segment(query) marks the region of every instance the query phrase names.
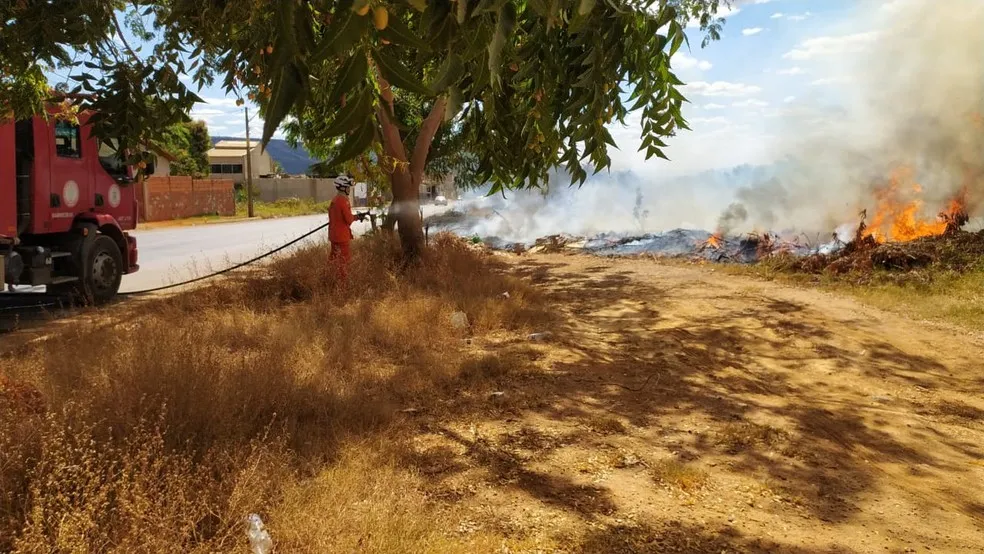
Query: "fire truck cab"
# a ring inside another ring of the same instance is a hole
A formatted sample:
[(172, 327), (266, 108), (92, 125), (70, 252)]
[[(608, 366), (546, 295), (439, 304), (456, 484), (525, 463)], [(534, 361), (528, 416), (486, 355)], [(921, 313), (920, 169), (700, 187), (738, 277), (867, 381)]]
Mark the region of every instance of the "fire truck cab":
[(36, 117), (20, 121), (0, 122), (0, 282), (12, 285), (46, 286), (50, 293), (76, 295), (90, 303), (104, 303), (117, 295), (123, 275), (139, 270), (136, 240), (126, 232), (136, 227), (138, 210), (132, 169), (118, 163), (114, 150), (90, 135), (87, 122), (91, 114), (79, 114), (77, 124), (63, 119)]

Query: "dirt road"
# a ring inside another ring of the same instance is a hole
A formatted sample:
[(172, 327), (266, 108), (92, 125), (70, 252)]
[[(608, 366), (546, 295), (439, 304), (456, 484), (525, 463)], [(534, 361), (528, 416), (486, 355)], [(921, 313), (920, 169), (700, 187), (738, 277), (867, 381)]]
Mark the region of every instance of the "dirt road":
[(489, 392), (485, 413), (451, 423), (416, 414), (428, 430), (414, 440), (417, 468), (433, 481), (433, 496), (471, 514), (457, 531), (495, 530), (523, 551), (622, 552), (982, 552), (984, 546), (984, 347), (969, 334), (908, 321), (835, 296), (715, 273), (709, 269), (666, 266), (640, 260), (608, 260), (578, 256), (549, 255), (514, 259), (515, 269), (544, 289), (561, 312), (552, 337), (545, 342), (508, 340), (480, 345), (499, 359), (484, 371), (518, 364), (522, 368)]

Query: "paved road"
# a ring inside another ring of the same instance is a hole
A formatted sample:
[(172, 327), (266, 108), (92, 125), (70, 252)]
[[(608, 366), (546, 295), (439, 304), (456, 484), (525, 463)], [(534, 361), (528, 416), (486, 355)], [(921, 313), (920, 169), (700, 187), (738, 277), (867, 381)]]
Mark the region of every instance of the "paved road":
[[(160, 229), (133, 232), (138, 242), (140, 271), (123, 279), (121, 292), (139, 290), (174, 283), (225, 268), (276, 248), (327, 222), (327, 215), (310, 216)], [(323, 230), (292, 247), (327, 240), (327, 230)], [(446, 211), (446, 207), (424, 206), (424, 217)], [(370, 229), (369, 221), (353, 225), (353, 230), (358, 236)]]

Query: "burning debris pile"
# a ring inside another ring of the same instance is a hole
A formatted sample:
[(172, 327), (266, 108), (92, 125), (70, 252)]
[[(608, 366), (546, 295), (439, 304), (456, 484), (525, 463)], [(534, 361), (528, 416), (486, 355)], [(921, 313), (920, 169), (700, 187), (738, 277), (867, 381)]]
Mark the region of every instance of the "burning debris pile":
[[(715, 233), (690, 229), (632, 235), (621, 233), (603, 233), (588, 237), (565, 234), (548, 235), (528, 242), (510, 241), (495, 237), (470, 237), (493, 249), (518, 253), (586, 253), (602, 256), (642, 256), (683, 259), (699, 262), (715, 262), (748, 264), (766, 261), (783, 270), (811, 273), (869, 273), (875, 269), (894, 271), (908, 271), (935, 264), (959, 271), (984, 258), (984, 232), (971, 233), (960, 230), (969, 220), (969, 189), (966, 185), (956, 194), (944, 202), (945, 207), (934, 221), (922, 217), (924, 201), (921, 197), (922, 187), (915, 183), (911, 169), (901, 168), (892, 174), (885, 185), (876, 190), (874, 215), (870, 219), (867, 210), (862, 210), (859, 224), (843, 226), (833, 233), (829, 241), (811, 240), (804, 234), (756, 232), (738, 235), (728, 230), (744, 222), (747, 212), (739, 205), (732, 205), (721, 215)], [(503, 217), (486, 209), (446, 214), (428, 223), (469, 237), (469, 221), (487, 217)]]

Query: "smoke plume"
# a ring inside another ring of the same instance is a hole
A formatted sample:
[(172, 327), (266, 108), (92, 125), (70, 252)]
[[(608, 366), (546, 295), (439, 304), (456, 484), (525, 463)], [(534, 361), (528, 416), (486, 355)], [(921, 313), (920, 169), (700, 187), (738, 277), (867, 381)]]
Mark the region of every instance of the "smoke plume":
[(929, 220), (966, 186), (970, 216), (980, 215), (984, 196), (984, 127), (980, 119), (984, 102), (984, 64), (980, 63), (984, 49), (984, 3), (977, 0), (954, 0), (943, 3), (926, 0), (898, 0), (873, 7), (863, 15), (872, 31), (834, 39), (864, 44), (864, 49), (849, 59), (839, 57), (837, 66), (831, 68), (847, 101), (827, 114), (823, 122), (789, 125), (780, 134), (780, 141), (794, 146), (785, 153), (793, 162), (774, 179), (738, 190), (736, 197), (748, 210), (752, 223), (769, 227), (794, 227), (806, 230), (830, 229), (849, 220), (862, 209), (875, 207), (876, 193), (899, 167), (912, 168), (913, 182), (904, 193), (923, 202), (921, 216)]
[[(892, 173), (901, 167), (911, 168), (914, 181), (904, 192), (922, 201), (922, 217), (931, 221), (963, 187), (967, 189), (969, 216), (984, 216), (984, 32), (984, 0), (895, 0), (891, 2), (864, 2), (865, 9), (852, 17), (856, 30), (822, 40), (840, 54), (826, 70), (840, 101), (830, 105), (790, 105), (784, 121), (775, 134), (770, 167), (738, 167), (732, 173), (712, 172), (689, 177), (655, 181), (627, 171), (598, 175), (580, 188), (568, 188), (566, 176), (558, 174), (547, 192), (515, 192), (506, 199), (488, 198), (482, 204), (496, 211), (470, 231), (525, 243), (543, 235), (563, 232), (577, 234), (657, 232), (683, 228), (736, 232), (765, 231), (849, 236), (862, 209), (873, 214), (879, 189), (885, 187)], [(820, 58), (805, 49), (796, 54), (814, 69)]]

